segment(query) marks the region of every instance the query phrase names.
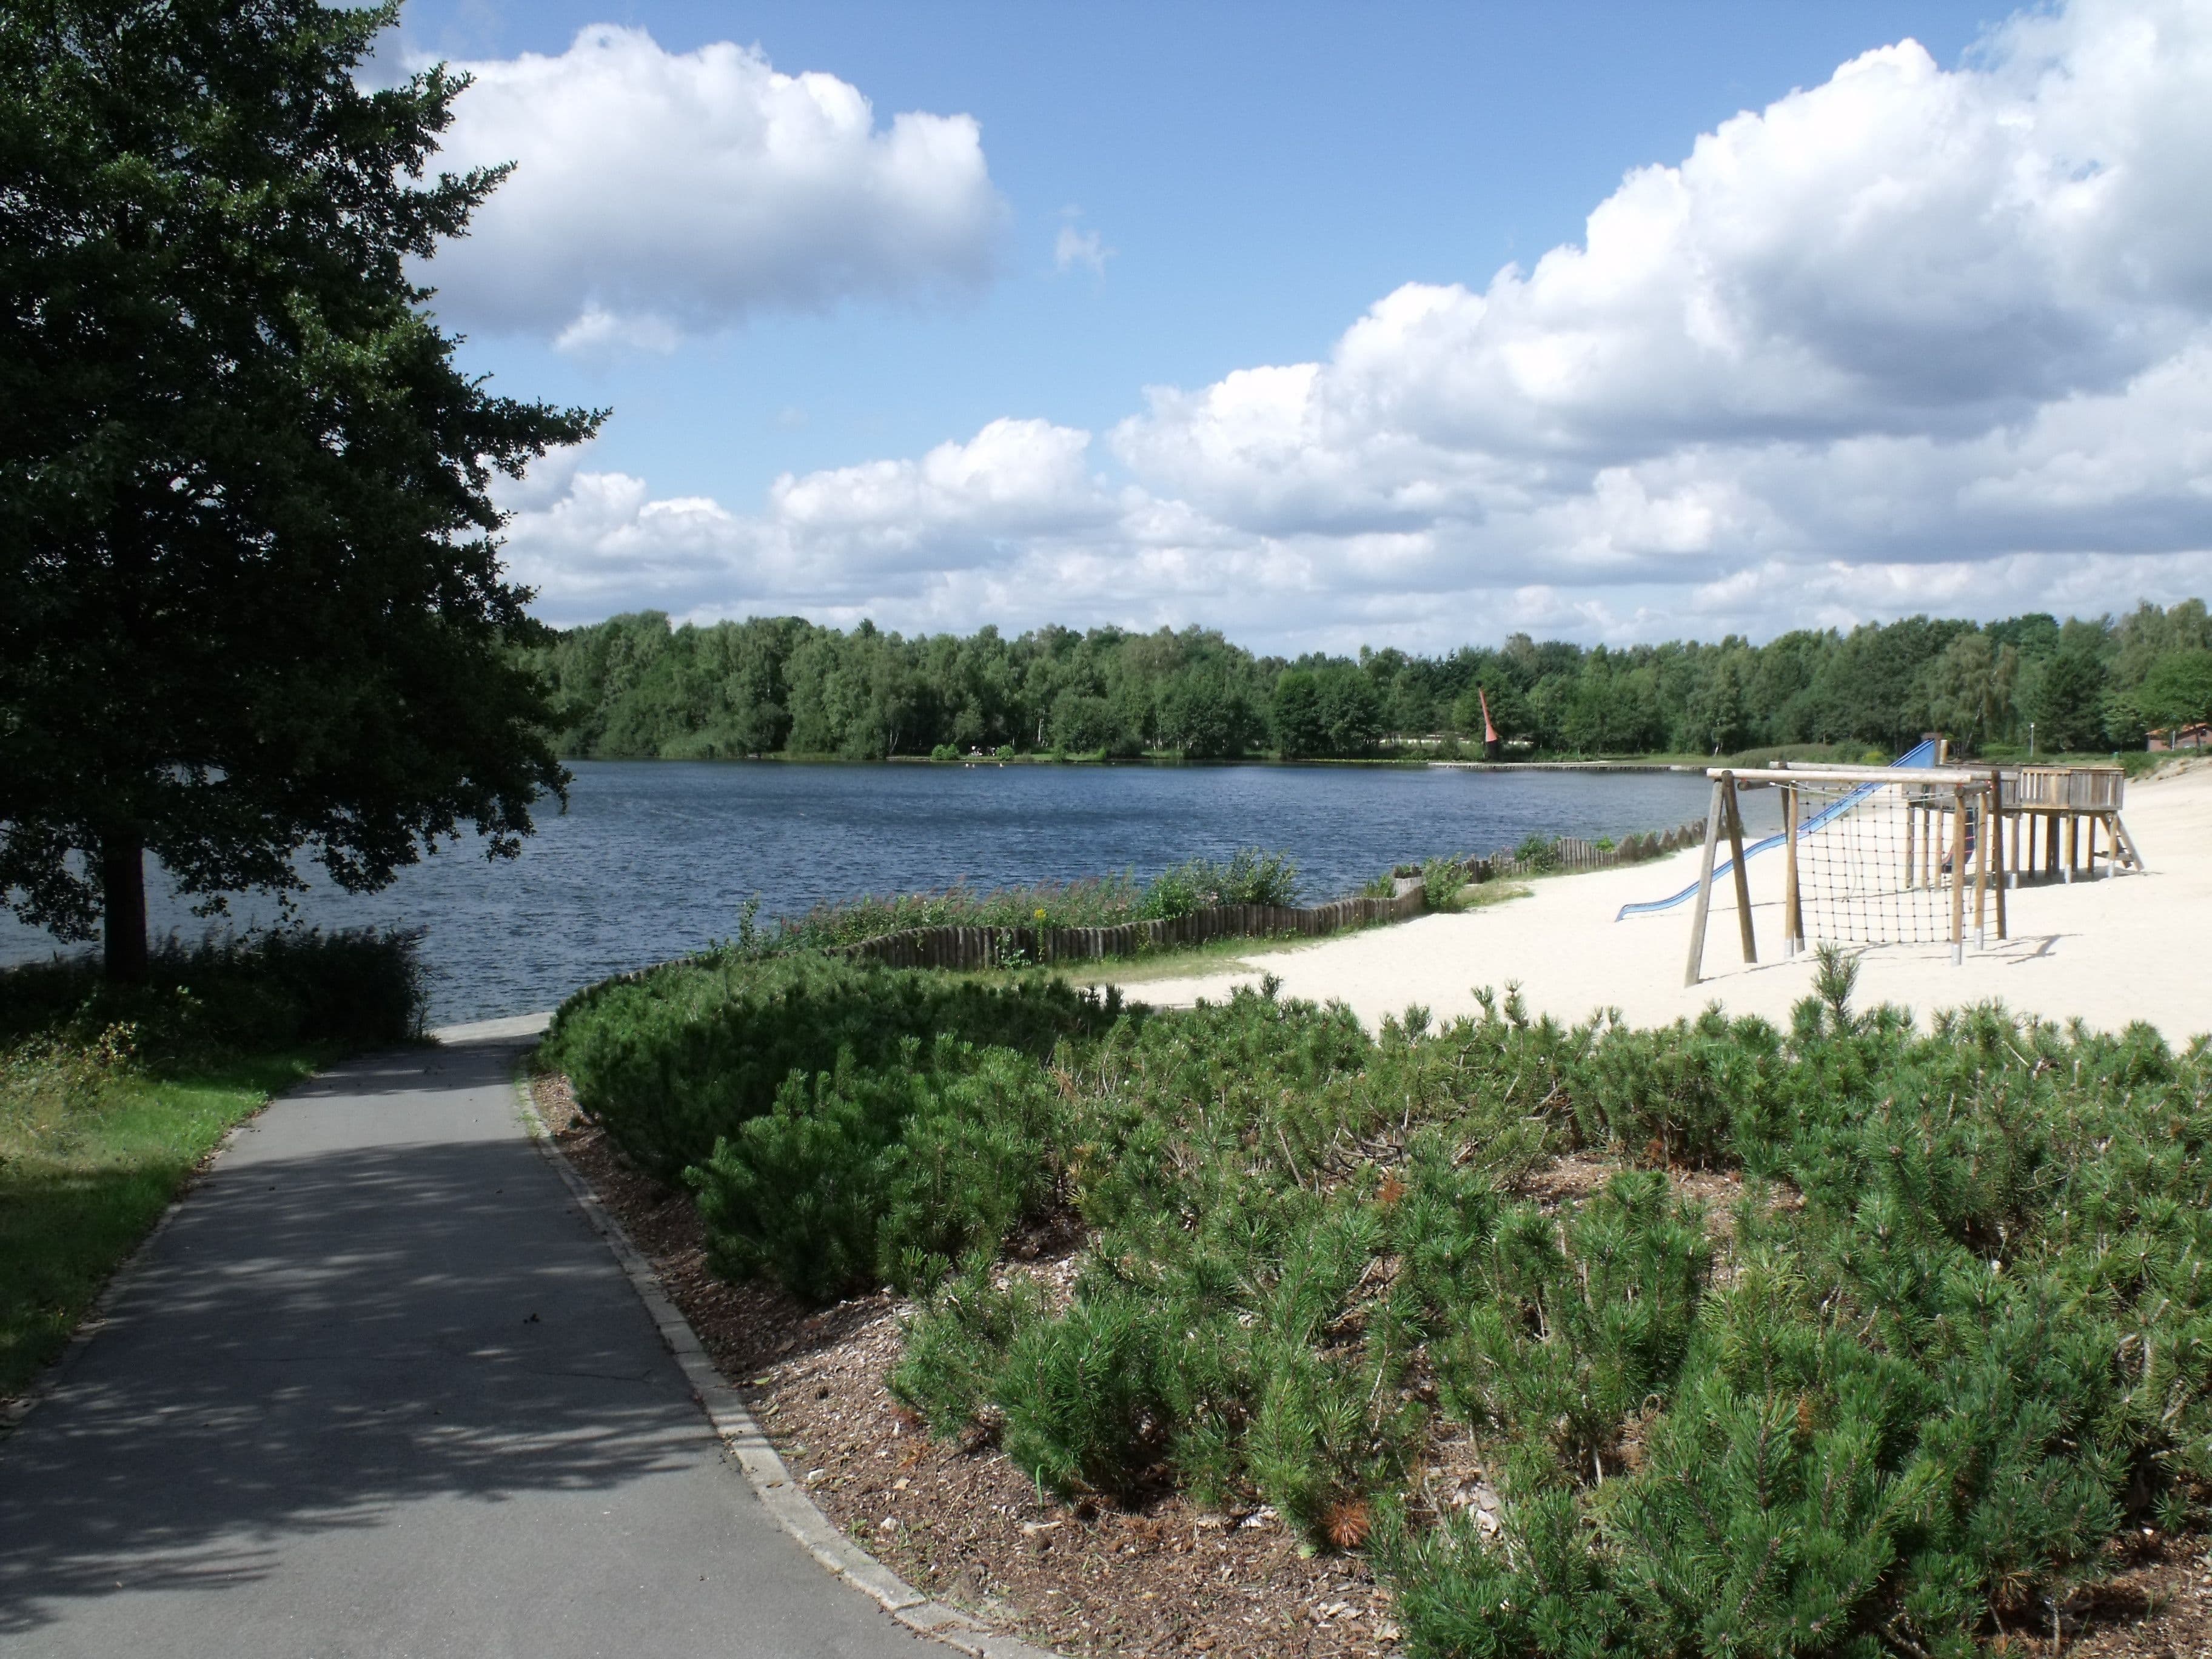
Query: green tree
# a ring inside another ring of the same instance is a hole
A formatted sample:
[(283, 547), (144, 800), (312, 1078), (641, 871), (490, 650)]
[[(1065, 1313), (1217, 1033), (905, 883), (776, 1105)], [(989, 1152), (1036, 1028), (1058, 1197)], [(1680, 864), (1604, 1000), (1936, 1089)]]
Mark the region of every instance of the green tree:
[(1072, 690), (1063, 691), (1054, 701), (1051, 718), (1051, 732), (1054, 744), (1059, 749), (1079, 753), (1100, 752), (1117, 757), (1135, 751), (1136, 746), (1121, 712), (1109, 698)]
[(2167, 730), (2212, 720), (2212, 649), (2189, 649), (2173, 652), (2157, 659), (2150, 666), (2134, 699), (2140, 719), (2153, 730)]
[(1929, 719), (1935, 727), (1950, 735), (1960, 754), (1971, 753), (1984, 739), (2002, 732), (2010, 721), (2019, 666), (2018, 653), (2012, 645), (1994, 645), (1989, 634), (1978, 632), (1958, 635), (1923, 672), (1923, 684)]
[(2096, 659), (2081, 649), (2069, 647), (2044, 665), (2027, 715), (2035, 724), (2038, 747), (2051, 752), (2098, 747), (2104, 737), (2104, 672)]
[(1382, 735), (1384, 723), (1383, 701), (1369, 676), (1358, 668), (1346, 663), (1322, 669), (1315, 677), (1321, 715), (1326, 734), (1324, 752), (1346, 757), (1370, 752)]
[(592, 434), (599, 416), (493, 397), (458, 367), (404, 266), (461, 231), (503, 170), (424, 176), (462, 82), (435, 68), (374, 92), (354, 77), (398, 5), (348, 10), (295, 0), (21, 0), (0, 10), (0, 892), (21, 915), (69, 938), (89, 938), (104, 915), (110, 973), (143, 973), (145, 851), (212, 908), (231, 890), (298, 889), (304, 855), (349, 890), (374, 889), (465, 823), (506, 855), (531, 829), (532, 799), (566, 781), (542, 733), (552, 710), (516, 645), (532, 627), (497, 559), (490, 477)]
[(1708, 659), (1690, 696), (1685, 720), (1686, 733), (1692, 738), (1695, 751), (1710, 755), (1735, 751), (1745, 746), (1752, 726), (1740, 653), (1715, 653)]
[(1306, 669), (1288, 669), (1278, 678), (1271, 702), (1270, 721), (1276, 746), (1285, 759), (1315, 757), (1328, 752), (1328, 732), (1316, 676)]
[(1255, 722), (1240, 690), (1220, 673), (1192, 668), (1177, 675), (1164, 684), (1158, 700), (1158, 718), (1161, 744), (1192, 758), (1225, 758), (1243, 755), (1254, 741)]
[(1925, 702), (1919, 693), (1923, 671), (1960, 635), (1973, 631), (1973, 624), (1913, 617), (1884, 626), (1869, 623), (1855, 629), (1826, 659), (1814, 692), (1820, 706), (1815, 736), (1827, 741), (1848, 739), (1879, 744), (1900, 751), (1917, 738)]

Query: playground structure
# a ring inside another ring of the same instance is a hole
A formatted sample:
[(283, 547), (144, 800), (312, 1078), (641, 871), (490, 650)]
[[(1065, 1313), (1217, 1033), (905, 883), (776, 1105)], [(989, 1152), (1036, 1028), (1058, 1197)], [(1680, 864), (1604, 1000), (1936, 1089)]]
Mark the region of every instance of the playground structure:
[[(1616, 915), (1616, 922), (1630, 916), (1661, 913), (1688, 901), (1699, 892), (1701, 883), (1694, 882), (1676, 893), (1657, 900), (1623, 904)], [(1898, 758), (1893, 766), (1902, 769), (1929, 768), (1936, 763), (1940, 745), (1937, 739), (1929, 738)], [(1755, 843), (1743, 852), (1742, 857), (1750, 858), (1784, 844), (1785, 836), (1778, 832)], [(1821, 819), (1813, 816), (1798, 826), (1798, 834), (1808, 834), (1820, 827)], [(1741, 861), (1733, 858), (1717, 872), (1729, 875)], [(1714, 819), (1710, 813), (1705, 822), (1709, 833)]]
[[(1671, 898), (1623, 908), (1620, 915), (1664, 909), (1694, 896), (1696, 903), (1686, 984), (1699, 983), (1713, 882), (1723, 874), (1732, 878), (1746, 963), (1758, 961), (1746, 866), (1748, 858), (1778, 844), (1786, 849), (1783, 902), (1784, 957), (1802, 951), (1808, 937), (1842, 944), (1948, 943), (1954, 964), (1963, 961), (1969, 884), (1976, 947), (1982, 949), (1992, 919), (2000, 941), (2008, 936), (2006, 895), (2027, 874), (2072, 882), (2079, 872), (2095, 877), (2100, 832), (2106, 838), (2107, 873), (2144, 865), (2120, 815), (2124, 775), (2114, 767), (1946, 768), (1941, 740), (1930, 740), (1889, 767), (1772, 767), (1759, 773), (1716, 768), (1699, 880)], [(1739, 793), (1748, 787), (1780, 788), (1784, 830), (1746, 849)], [(1717, 866), (1719, 838), (1729, 837), (1730, 858)]]
[(2108, 870), (2124, 866), (2141, 872), (2143, 861), (2119, 814), (2124, 802), (2124, 775), (2118, 767), (2024, 767), (2000, 769), (2002, 827), (2008, 829), (2012, 841), (2010, 866), (2015, 885), (2022, 874), (2040, 874), (2071, 882), (2082, 873), (2095, 878), (2100, 830), (2106, 840)]
[(1985, 939), (1993, 896), (1998, 938), (2007, 932), (2002, 874), (1991, 869), (1992, 854), (2002, 857), (2002, 838), (1986, 832), (2001, 793), (1995, 773), (1922, 766), (1777, 768), (1757, 773), (1712, 769), (1713, 799), (1701, 863), (1685, 984), (1699, 983), (1719, 839), (1724, 833), (1745, 963), (1758, 963), (1740, 802), (1743, 788), (1782, 788), (1784, 830), (1775, 840), (1784, 846), (1784, 951), (1792, 957), (1805, 948), (1808, 884), (1818, 922), (1816, 936), (1844, 942), (1875, 943), (1948, 941), (1954, 963), (1963, 960), (1969, 885), (1978, 945)]

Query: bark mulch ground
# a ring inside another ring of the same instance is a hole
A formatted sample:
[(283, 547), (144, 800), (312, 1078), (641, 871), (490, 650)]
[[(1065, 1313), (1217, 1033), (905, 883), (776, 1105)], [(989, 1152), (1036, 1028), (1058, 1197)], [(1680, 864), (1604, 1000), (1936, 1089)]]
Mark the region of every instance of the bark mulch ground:
[[(1270, 1510), (1207, 1514), (1170, 1495), (1134, 1513), (1041, 1494), (995, 1448), (933, 1443), (889, 1393), (884, 1379), (900, 1355), (904, 1303), (885, 1292), (812, 1312), (769, 1285), (726, 1284), (708, 1271), (702, 1230), (688, 1194), (635, 1170), (577, 1109), (564, 1078), (534, 1079), (532, 1096), (558, 1146), (629, 1234), (715, 1361), (824, 1513), (908, 1583), (1006, 1631), (1067, 1655), (1211, 1656), (1212, 1659), (1365, 1659), (1401, 1651), (1389, 1596), (1358, 1554), (1309, 1557)], [(1991, 1644), (2014, 1659), (2212, 1659), (2212, 1556), (2203, 1538), (2139, 1535), (2117, 1547), (2115, 1576), (2065, 1607), (2061, 1643), (2048, 1630), (2013, 1632)], [(1478, 1448), (1446, 1432), (1422, 1487), (1437, 1509), (1494, 1506)], [(1581, 1196), (1618, 1165), (1579, 1156), (1535, 1173), (1524, 1186), (1542, 1202)], [(1062, 1279), (1079, 1239), (1048, 1234), (1016, 1242), (1026, 1271)], [(1682, 1183), (1723, 1215), (1735, 1189), (1725, 1176), (1693, 1176)]]

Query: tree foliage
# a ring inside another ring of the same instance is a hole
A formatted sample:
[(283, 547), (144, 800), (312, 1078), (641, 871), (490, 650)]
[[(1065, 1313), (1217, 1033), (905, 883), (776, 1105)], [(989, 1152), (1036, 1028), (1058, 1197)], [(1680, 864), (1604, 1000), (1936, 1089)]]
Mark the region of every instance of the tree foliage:
[(846, 633), (787, 617), (673, 629), (660, 613), (639, 613), (564, 632), (537, 657), (561, 689), (562, 751), (579, 757), (709, 757), (786, 753), (871, 758), (951, 748), (1121, 756), (1146, 751), (1219, 759), (1271, 750), (1290, 760), (1385, 755), (1410, 742), (1482, 740), (1481, 692), (1500, 734), (1527, 753), (1714, 753), (1810, 744), (1899, 751), (1937, 729), (1964, 750), (2025, 741), (2032, 720), (2041, 750), (2141, 745), (2143, 731), (2188, 717), (2166, 711), (2212, 638), (2201, 601), (2145, 606), (2119, 621), (2021, 617), (1985, 625), (1918, 617), (1842, 632), (1792, 631), (1759, 647), (1741, 639), (1611, 648), (1512, 636), (1501, 648), (1466, 647), (1437, 658), (1363, 649), (1356, 658), (1254, 656), (1211, 631), (1041, 630), (907, 638), (866, 624)]
[(532, 799), (564, 780), (543, 733), (550, 713), (516, 646), (531, 625), (496, 557), (490, 478), (592, 432), (596, 416), (494, 397), (459, 369), (406, 267), (461, 231), (502, 172), (425, 175), (462, 81), (432, 68), (384, 90), (364, 91), (354, 76), (398, 5), (351, 10), (295, 0), (27, 0), (0, 12), (0, 890), (19, 914), (68, 938), (87, 937), (105, 912), (114, 971), (143, 966), (143, 849), (194, 894), (298, 887), (303, 852), (349, 889), (373, 888), (466, 823), (506, 854), (530, 828)]

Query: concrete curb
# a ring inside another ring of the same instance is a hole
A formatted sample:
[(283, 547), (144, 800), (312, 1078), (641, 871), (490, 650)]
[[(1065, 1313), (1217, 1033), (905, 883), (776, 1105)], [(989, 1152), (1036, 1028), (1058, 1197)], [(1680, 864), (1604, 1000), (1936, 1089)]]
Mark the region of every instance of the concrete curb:
[(763, 1505), (825, 1571), (875, 1600), (892, 1618), (911, 1629), (978, 1659), (1060, 1659), (1050, 1651), (993, 1631), (975, 1618), (915, 1589), (855, 1544), (820, 1510), (791, 1473), (733, 1389), (723, 1381), (693, 1328), (661, 1286), (651, 1265), (557, 1146), (531, 1097), (526, 1078), (517, 1077), (518, 1109), (533, 1143), (563, 1182), (573, 1200), (612, 1252), (680, 1367), (720, 1442), (742, 1469)]

